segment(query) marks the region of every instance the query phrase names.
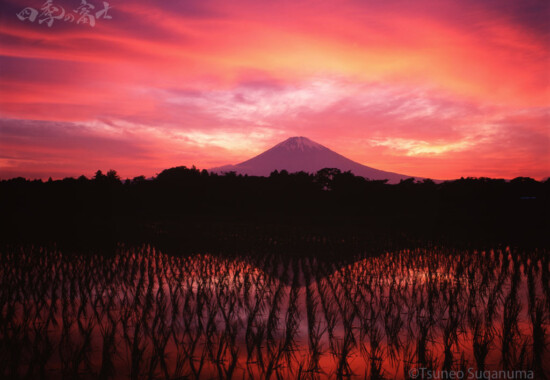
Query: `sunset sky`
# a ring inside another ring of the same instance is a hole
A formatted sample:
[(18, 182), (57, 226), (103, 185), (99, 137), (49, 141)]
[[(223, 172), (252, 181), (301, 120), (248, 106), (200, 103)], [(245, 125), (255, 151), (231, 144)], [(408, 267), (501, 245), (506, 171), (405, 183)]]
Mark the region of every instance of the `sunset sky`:
[[(24, 177), (39, 178), (91, 175), (98, 169), (116, 169), (123, 178), (141, 175), (152, 176), (166, 168), (182, 165), (206, 168), (241, 162), (292, 136), (305, 136), (353, 160), (378, 169), (416, 176), (444, 179), (472, 176), (511, 178), (524, 175), (540, 179), (550, 176), (550, 2), (546, 0), (340, 0), (336, 1), (264, 0), (110, 0), (108, 13), (100, 13), (93, 26), (79, 22), (76, 10), (83, 0), (53, 0), (52, 5), (65, 8), (64, 18), (54, 20), (50, 27), (39, 13), (34, 21), (20, 13), (26, 6), (40, 10), (46, 0), (3, 0), (0, 12), (0, 178)], [(95, 7), (92, 14), (104, 9), (103, 1), (86, 0)]]

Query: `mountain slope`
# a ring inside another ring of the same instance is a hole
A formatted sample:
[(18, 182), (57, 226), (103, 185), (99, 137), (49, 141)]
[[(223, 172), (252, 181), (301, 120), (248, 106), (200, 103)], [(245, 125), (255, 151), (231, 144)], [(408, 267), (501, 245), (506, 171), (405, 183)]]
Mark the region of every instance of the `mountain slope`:
[(410, 178), (410, 176), (375, 169), (355, 162), (305, 137), (291, 137), (259, 155), (248, 160), (235, 165), (228, 165), (211, 169), (208, 171), (219, 173), (234, 171), (239, 174), (247, 174), (253, 176), (268, 176), (275, 170), (286, 170), (290, 173), (302, 171), (310, 173), (314, 173), (323, 168), (337, 168), (343, 171), (350, 171), (356, 175), (375, 180), (388, 179), (390, 183), (394, 183), (398, 182), (402, 179)]

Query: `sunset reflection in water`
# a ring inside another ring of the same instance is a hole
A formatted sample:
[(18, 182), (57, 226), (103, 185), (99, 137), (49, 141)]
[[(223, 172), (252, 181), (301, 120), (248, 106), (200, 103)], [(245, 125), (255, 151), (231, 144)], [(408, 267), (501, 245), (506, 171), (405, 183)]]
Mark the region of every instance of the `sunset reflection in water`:
[(52, 248), (29, 247), (5, 249), (1, 257), (1, 333), (3, 337), (1, 373), (12, 376), (107, 378), (381, 378), (407, 378), (411, 370), (422, 368), (437, 370), (464, 370), (529, 369), (541, 374), (549, 371), (548, 364), (543, 362), (550, 303), (548, 253), (543, 251), (515, 252), (507, 248), (488, 251), (461, 251), (444, 248), (406, 250), (344, 261), (273, 254), (240, 257), (202, 254), (186, 257), (167, 256), (150, 246), (128, 247), (120, 245), (114, 256), (68, 254)]

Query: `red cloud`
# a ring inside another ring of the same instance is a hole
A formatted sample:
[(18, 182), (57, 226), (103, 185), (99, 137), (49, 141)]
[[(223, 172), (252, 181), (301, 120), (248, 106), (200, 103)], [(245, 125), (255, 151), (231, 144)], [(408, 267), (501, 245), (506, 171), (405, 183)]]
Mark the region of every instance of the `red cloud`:
[[(9, 2), (2, 5), (6, 20), (0, 26), (0, 86), (0, 117), (11, 126), (21, 125), (17, 139), (2, 134), (1, 178), (26, 173), (47, 177), (52, 173), (75, 175), (92, 170), (91, 165), (116, 167), (125, 175), (151, 174), (164, 167), (184, 164), (205, 167), (238, 162), (290, 135), (306, 135), (366, 165), (425, 177), (450, 178), (466, 175), (513, 177), (517, 175), (548, 176), (548, 157), (550, 80), (547, 70), (550, 61), (549, 36), (545, 21), (550, 7), (539, 2), (488, 1), (441, 2), (428, 0), (389, 2), (349, 1), (311, 5), (298, 1), (265, 2), (212, 0), (207, 2), (161, 3), (144, 0), (112, 5), (112, 20), (99, 20), (96, 26), (57, 23), (51, 27), (18, 20), (15, 15), (23, 6)], [(25, 127), (28, 119), (45, 133), (40, 139)], [(97, 151), (95, 162), (85, 159)], [(86, 125), (85, 130), (75, 129), (71, 125)]]

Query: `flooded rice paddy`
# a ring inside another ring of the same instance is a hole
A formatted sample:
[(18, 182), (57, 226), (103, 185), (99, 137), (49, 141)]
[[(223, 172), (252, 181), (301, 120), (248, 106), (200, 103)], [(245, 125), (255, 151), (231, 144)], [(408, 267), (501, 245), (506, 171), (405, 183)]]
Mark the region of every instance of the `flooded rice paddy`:
[(151, 246), (130, 247), (119, 245), (114, 255), (66, 253), (58, 249), (32, 246), (3, 248), (0, 257), (0, 374), (2, 378), (165, 379), (269, 378), (274, 379), (371, 378), (408, 379), (419, 369), (487, 374), (494, 370), (531, 371), (533, 378), (543, 378), (550, 370), (547, 351), (550, 308), (550, 272), (548, 250), (517, 251), (506, 248), (483, 251), (436, 248), (382, 252), (376, 256), (359, 256), (346, 260), (266, 254), (235, 256), (200, 254), (182, 257), (165, 254)]

